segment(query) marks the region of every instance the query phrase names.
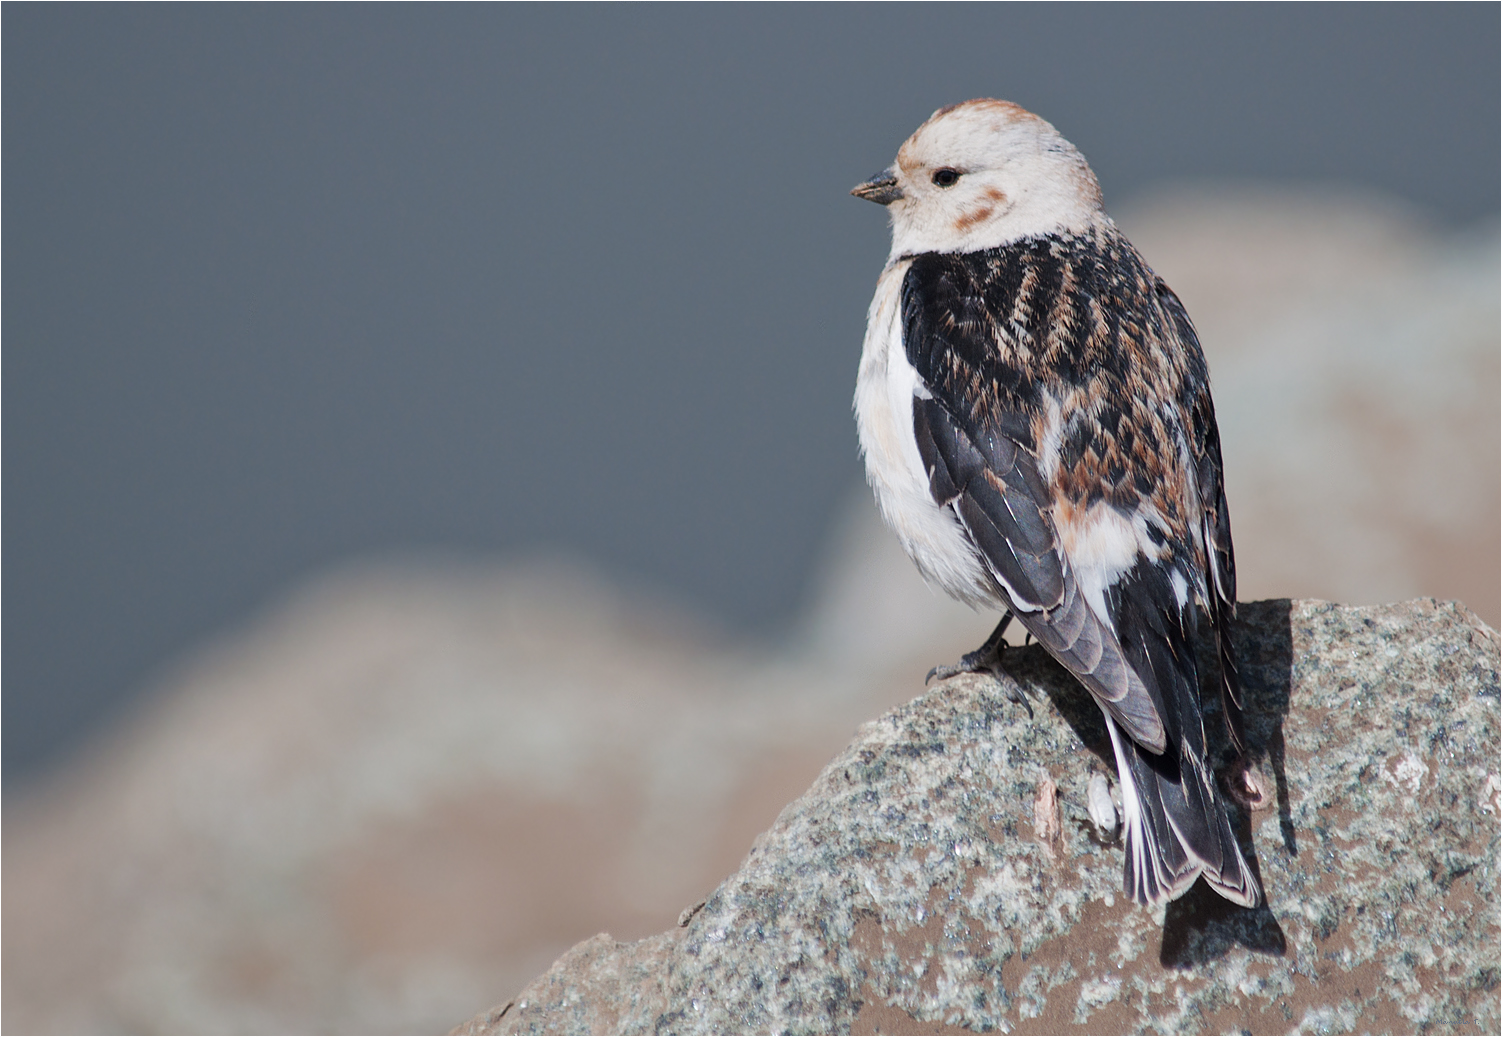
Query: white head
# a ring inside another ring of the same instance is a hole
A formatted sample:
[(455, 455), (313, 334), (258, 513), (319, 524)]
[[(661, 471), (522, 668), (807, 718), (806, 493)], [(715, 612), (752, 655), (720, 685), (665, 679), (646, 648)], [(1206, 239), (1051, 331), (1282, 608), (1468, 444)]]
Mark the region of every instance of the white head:
[(900, 147), (895, 164), (851, 192), (889, 207), (893, 233), (892, 256), (925, 252), (966, 252), (992, 248), (1032, 235), (1081, 230), (1102, 218), (1100, 186), (1082, 155), (1047, 122), (1011, 102), (981, 98), (938, 110)]

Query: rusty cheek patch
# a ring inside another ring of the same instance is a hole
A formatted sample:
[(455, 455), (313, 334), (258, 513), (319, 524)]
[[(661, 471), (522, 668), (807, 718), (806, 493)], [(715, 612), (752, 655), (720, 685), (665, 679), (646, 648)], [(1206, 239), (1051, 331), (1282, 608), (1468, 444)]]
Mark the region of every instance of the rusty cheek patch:
[(955, 222), (954, 226), (957, 231), (964, 232), (989, 219), (994, 215), (996, 207), (1006, 202), (1007, 198), (1004, 192), (993, 186), (987, 186), (982, 193), (985, 199), (991, 203), (959, 217)]
[(954, 225), (956, 230), (964, 232), (989, 219), (994, 214), (994, 207), (987, 206), (961, 216), (956, 220)]

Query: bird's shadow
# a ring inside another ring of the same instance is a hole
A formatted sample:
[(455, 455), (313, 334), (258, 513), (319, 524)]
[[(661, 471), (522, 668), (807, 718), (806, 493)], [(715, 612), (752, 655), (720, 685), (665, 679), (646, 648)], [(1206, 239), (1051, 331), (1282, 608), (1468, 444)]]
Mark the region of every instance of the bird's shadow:
[[(1292, 674), (1291, 602), (1288, 598), (1239, 604), (1235, 634), (1237, 667), (1243, 688), (1246, 763), (1255, 765), (1264, 761), (1272, 772), (1284, 851), (1294, 857), (1299, 852), (1292, 820), (1284, 751), (1283, 722), (1289, 710)], [(1286, 937), (1264, 898), (1257, 908), (1243, 908), (1220, 897), (1201, 879), (1187, 894), (1167, 905), (1159, 961), (1166, 967), (1187, 968), (1220, 958), (1236, 945), (1278, 957), (1286, 953)], [(1003, 669), (1025, 686), (1042, 688), (1084, 745), (1114, 772), (1115, 761), (1100, 709), (1078, 683), (1040, 648), (1003, 653)], [(1215, 772), (1223, 777), (1236, 761), (1223, 720), (1218, 688), (1218, 665), (1212, 650), (1201, 651), (1201, 671), (1210, 677), (1201, 689), (1208, 749)], [(1259, 883), (1265, 887), (1252, 839), (1249, 813), (1226, 795), (1240, 846)]]

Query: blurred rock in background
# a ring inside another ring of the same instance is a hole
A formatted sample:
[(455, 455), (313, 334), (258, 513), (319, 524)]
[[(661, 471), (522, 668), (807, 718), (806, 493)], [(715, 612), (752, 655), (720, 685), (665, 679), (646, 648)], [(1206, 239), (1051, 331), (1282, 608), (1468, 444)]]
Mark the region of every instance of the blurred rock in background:
[[(993, 623), (926, 589), (876, 518), (865, 491), (853, 488), (847, 518), (831, 538), (804, 621), (781, 649), (751, 647), (557, 559), (474, 565), (454, 559), (377, 562), (317, 579), (268, 615), (187, 659), (128, 725), (46, 784), (5, 802), (3, 1028), (13, 1032), (439, 1032), (519, 990), (570, 945), (603, 929), (624, 940), (663, 930), (732, 870), (753, 840), (865, 720), (919, 692), (925, 669), (976, 645)], [(1369, 604), (1421, 595), (1462, 599), (1492, 625), (1499, 623), (1499, 243), (1496, 225), (1442, 238), (1382, 199), (1227, 188), (1170, 192), (1121, 212), (1122, 225), (1195, 316), (1213, 370), (1244, 599), (1296, 596)]]
[(603, 928), (639, 936), (665, 927), (694, 896), (703, 897), (851, 732), (841, 717), (880, 710), (880, 704), (849, 704), (845, 685), (814, 686), (806, 672), (693, 639), (691, 623), (626, 598), (561, 563), (458, 572), (434, 565), (386, 566), (331, 576), (308, 588), (255, 628), (201, 653), (115, 743), (50, 790), (5, 811), (5, 1028), (48, 1032), (443, 1032), (499, 992), (518, 988), (572, 943)]

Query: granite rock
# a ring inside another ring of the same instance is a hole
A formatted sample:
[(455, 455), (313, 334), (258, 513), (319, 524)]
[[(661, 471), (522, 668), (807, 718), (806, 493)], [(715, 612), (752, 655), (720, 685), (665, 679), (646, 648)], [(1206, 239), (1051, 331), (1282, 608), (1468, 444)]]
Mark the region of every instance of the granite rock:
[[(573, 948), (515, 998), (459, 1027), (459, 1033), (1000, 1032), (1498, 1032), (1499, 636), (1462, 605), (1422, 600), (1364, 609), (1314, 601), (1271, 600), (1242, 605), (1240, 644), (1252, 762), (1267, 791), (1267, 806), (1239, 815), (1239, 832), (1268, 897), (1255, 911), (1231, 906), (1199, 884), (1177, 902), (1147, 910), (1122, 897), (1120, 835), (1104, 836), (1086, 808), (1090, 777), (1114, 771), (1100, 714), (1070, 677), (1036, 647), (1008, 650), (1002, 683), (970, 676), (951, 679), (868, 724), (756, 843), (738, 871), (665, 933), (627, 944), (602, 934)], [(1032, 718), (1007, 695), (1016, 689), (1031, 697)]]

